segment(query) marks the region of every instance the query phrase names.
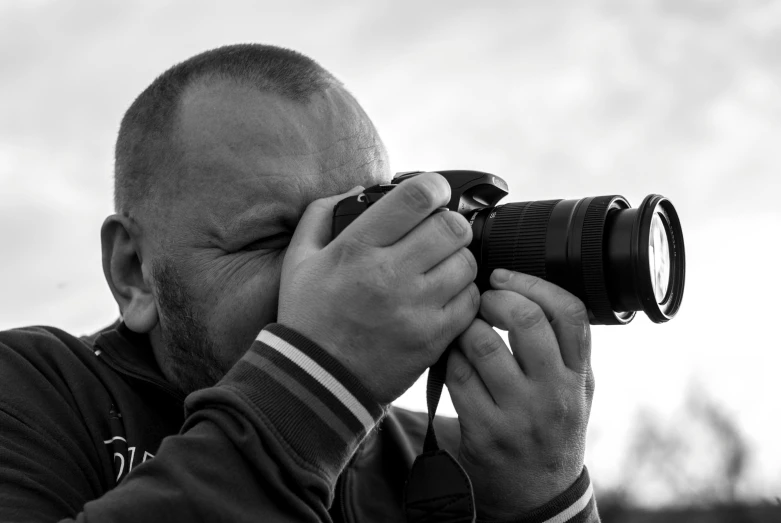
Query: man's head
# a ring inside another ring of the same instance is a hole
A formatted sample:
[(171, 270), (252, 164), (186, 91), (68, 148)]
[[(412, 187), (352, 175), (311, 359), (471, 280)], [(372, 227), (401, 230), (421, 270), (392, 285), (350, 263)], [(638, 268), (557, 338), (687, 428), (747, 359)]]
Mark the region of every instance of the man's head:
[(309, 58), (289, 50), (259, 45), (226, 46), (198, 55), (164, 72), (137, 98), (123, 118), (116, 147), (115, 184), (116, 214), (107, 218), (102, 230), (104, 272), (127, 326), (137, 332), (148, 333), (158, 362), (167, 378), (186, 392), (212, 384), (244, 353), (263, 326), (275, 320), (281, 268), (286, 246), (306, 206), (313, 200), (344, 192), (357, 184), (370, 185), (389, 179), (387, 155), (371, 121), (353, 98), (333, 76)]

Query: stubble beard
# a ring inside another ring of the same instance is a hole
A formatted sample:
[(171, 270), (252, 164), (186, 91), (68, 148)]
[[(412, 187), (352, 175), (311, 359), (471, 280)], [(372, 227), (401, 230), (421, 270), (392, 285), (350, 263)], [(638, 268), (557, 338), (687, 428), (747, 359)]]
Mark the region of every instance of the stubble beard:
[(162, 365), (164, 373), (180, 391), (187, 395), (194, 391), (213, 386), (224, 376), (225, 370), (216, 356), (217, 350), (209, 335), (206, 325), (197, 315), (193, 306), (194, 302), (181, 275), (171, 260), (163, 259), (153, 264), (152, 275), (156, 285), (162, 339), (164, 350)]

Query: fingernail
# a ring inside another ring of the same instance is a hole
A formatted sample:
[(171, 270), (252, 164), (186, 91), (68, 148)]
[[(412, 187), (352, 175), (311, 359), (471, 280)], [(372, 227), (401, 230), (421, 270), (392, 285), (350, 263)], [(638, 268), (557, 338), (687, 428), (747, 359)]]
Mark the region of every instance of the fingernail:
[(499, 283), (503, 283), (508, 282), (512, 275), (511, 271), (504, 269), (495, 269), (492, 275), (495, 282)]
[(362, 185), (358, 185), (350, 190), (348, 193), (359, 192), (361, 192), (365, 190), (365, 189)]

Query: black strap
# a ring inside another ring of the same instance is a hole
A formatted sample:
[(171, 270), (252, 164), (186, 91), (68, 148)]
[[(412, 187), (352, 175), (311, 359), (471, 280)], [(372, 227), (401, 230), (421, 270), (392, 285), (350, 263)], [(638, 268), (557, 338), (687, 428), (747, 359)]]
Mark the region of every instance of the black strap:
[(433, 422), (444, 385), (446, 376), (447, 363), (450, 347), (440, 356), (435, 364), (430, 367), (427, 382), (426, 394), (428, 413), (428, 426), (423, 448), (423, 453), (439, 450), (439, 446), (437, 441)]
[[(428, 427), (424, 442), (423, 453), (438, 451), (440, 448), (437, 441), (433, 422), (444, 385), (446, 377), (447, 363), (450, 352), (455, 343), (455, 340), (441, 355), (435, 364), (430, 367), (428, 375), (426, 393), (428, 416)], [(434, 212), (436, 213), (448, 211), (448, 207), (440, 207)]]
[(428, 413), (428, 427), (423, 446), (423, 451), (414, 462), (408, 478), (404, 496), (404, 507), (408, 523), (419, 523), (446, 522), (451, 523), (470, 523), (475, 521), (476, 515), (472, 485), (468, 475), (448, 451), (440, 448), (436, 438), (434, 419), (445, 381), (448, 356), (450, 351), (450, 346), (429, 370), (426, 393)]

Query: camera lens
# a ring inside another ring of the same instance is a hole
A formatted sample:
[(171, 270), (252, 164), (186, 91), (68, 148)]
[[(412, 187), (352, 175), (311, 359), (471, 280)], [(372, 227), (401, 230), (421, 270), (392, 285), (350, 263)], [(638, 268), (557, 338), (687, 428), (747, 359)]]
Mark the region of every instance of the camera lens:
[(649, 262), (654, 293), (657, 303), (662, 303), (669, 287), (670, 267), (670, 260), (669, 245), (663, 223), (659, 213), (655, 213), (652, 220), (649, 241)]
[(677, 313), (682, 299), (685, 276), (685, 256), (682, 231), (676, 210), (670, 201), (659, 195), (648, 195), (638, 208), (631, 208), (626, 199), (617, 194), (572, 200), (551, 200), (513, 203), (480, 209), (469, 216), (473, 231), (473, 240), (470, 247), (478, 262), (479, 269), (477, 281), (481, 291), (489, 290), (489, 276), (495, 268), (504, 268), (537, 276), (563, 287), (581, 299), (589, 310), (590, 324), (626, 324), (634, 318), (636, 311), (644, 311), (652, 321), (659, 323), (667, 321)]

